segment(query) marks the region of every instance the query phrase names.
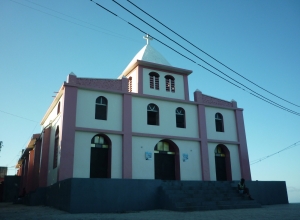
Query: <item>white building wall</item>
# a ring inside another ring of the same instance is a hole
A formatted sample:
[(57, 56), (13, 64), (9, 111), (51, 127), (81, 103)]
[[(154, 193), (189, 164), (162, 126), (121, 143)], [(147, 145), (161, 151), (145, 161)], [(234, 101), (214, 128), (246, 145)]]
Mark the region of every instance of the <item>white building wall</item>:
[[(122, 131), (122, 95), (113, 93), (94, 91), (88, 90), (78, 89), (77, 105), (76, 114), (76, 126), (79, 127), (94, 128), (98, 129), (113, 130)], [(107, 120), (99, 120), (95, 119), (95, 106), (96, 100), (99, 96), (103, 96), (108, 100)]]
[[(219, 140), (238, 141), (237, 136), (236, 121), (235, 117), (234, 110), (225, 109), (212, 107), (205, 107), (206, 122), (207, 132), (207, 138), (210, 139)], [(220, 112), (223, 116), (224, 130), (224, 132), (218, 132), (216, 131), (215, 122), (215, 114)]]
[(62, 112), (63, 106), (63, 99), (64, 95), (62, 95), (58, 102), (56, 104), (53, 108), (52, 110), (42, 125), (43, 128), (50, 124), (53, 120), (55, 120), (59, 117), (61, 117), (61, 113), (57, 114), (58, 106), (59, 102), (60, 104), (60, 112)]
[[(172, 140), (178, 146), (180, 155), (180, 168), (181, 180), (202, 180), (201, 160), (199, 159), (201, 158), (200, 151), (200, 143), (196, 141), (194, 141)], [(183, 154), (187, 154), (188, 156), (188, 160), (184, 161), (183, 160)]]
[[(228, 144), (224, 144), (228, 149), (230, 153), (231, 170), (232, 174), (232, 180), (240, 180), (241, 176), (240, 163), (238, 150), (238, 146), (236, 145)], [(208, 143), (209, 160), (210, 176), (211, 180), (214, 181), (216, 180), (216, 176), (215, 159), (215, 149), (218, 144), (216, 143)]]
[[(192, 104), (183, 103), (179, 103), (154, 99), (143, 98), (137, 97), (132, 97), (132, 113), (133, 119), (132, 128), (133, 132), (147, 133), (154, 134), (162, 134), (174, 136), (181, 136), (198, 138), (199, 136), (198, 129), (197, 110), (197, 106)], [(147, 106), (151, 103), (156, 104), (159, 108), (159, 125), (147, 125)], [(186, 128), (177, 128), (176, 125), (176, 111), (175, 113), (177, 107), (181, 107), (185, 110), (186, 122)]]
[[(154, 173), (154, 148), (159, 139), (155, 138), (143, 137), (132, 137), (132, 179), (153, 179), (155, 178)], [(148, 160), (145, 159), (145, 152), (151, 152), (152, 154), (152, 159)]]
[[(184, 92), (184, 83), (183, 76), (181, 75), (160, 71), (144, 68), (143, 71), (143, 93), (146, 94), (171, 98), (181, 99), (185, 99)], [(149, 73), (151, 72), (155, 72), (159, 74), (159, 90), (153, 89), (150, 88), (150, 80)], [(166, 90), (165, 81), (165, 77), (166, 75), (170, 75), (174, 77), (175, 79), (175, 92), (167, 91)]]
[[(132, 179), (155, 179), (155, 161), (154, 157), (155, 157), (154, 151), (155, 145), (162, 139), (156, 138), (142, 137), (138, 137), (134, 136), (132, 140)], [(199, 142), (194, 141), (190, 141), (172, 140), (179, 148), (181, 180), (202, 180), (200, 157), (200, 153)], [(152, 158), (149, 160), (145, 160), (145, 152), (152, 152)], [(182, 154), (184, 153), (188, 154), (189, 158), (187, 161), (183, 162)]]
[(230, 152), (231, 165), (232, 175), (232, 180), (240, 180), (241, 178), (240, 162), (238, 149), (238, 145), (236, 145), (226, 144), (226, 146)]
[[(74, 162), (73, 175), (74, 178), (90, 178), (90, 164), (91, 144), (91, 139), (97, 134), (90, 132), (82, 132), (76, 131), (75, 136)], [(122, 178), (122, 135), (106, 134), (110, 139), (112, 143), (111, 162), (111, 178)]]
[[(60, 163), (61, 149), (61, 135), (62, 127), (60, 126), (61, 124), (61, 115), (57, 115), (59, 116), (57, 117), (52, 121), (50, 139), (49, 150), (48, 169), (48, 175), (47, 184), (48, 186), (53, 184), (57, 182), (58, 177), (57, 175), (57, 171), (59, 167)], [(54, 150), (55, 140), (55, 135), (57, 127), (59, 127), (59, 137), (58, 152), (57, 167), (53, 169)], [(55, 108), (50, 115), (52, 115), (53, 111), (55, 111), (55, 115), (56, 113)]]
[[(61, 150), (60, 152), (61, 144), (61, 133), (62, 129), (60, 125), (61, 125), (62, 115), (61, 113), (63, 108), (63, 99), (64, 95), (63, 94), (52, 110), (42, 125), (42, 129), (43, 128), (49, 125), (50, 125), (51, 129), (50, 141), (49, 146), (48, 171), (47, 169), (48, 176), (47, 179), (47, 184), (48, 186), (53, 184), (57, 182), (57, 172), (60, 162), (60, 156)], [(55, 134), (57, 126), (59, 126), (59, 143), (57, 167), (53, 169), (54, 148), (55, 140)], [(58, 106), (59, 102), (60, 104), (60, 113), (57, 114)]]

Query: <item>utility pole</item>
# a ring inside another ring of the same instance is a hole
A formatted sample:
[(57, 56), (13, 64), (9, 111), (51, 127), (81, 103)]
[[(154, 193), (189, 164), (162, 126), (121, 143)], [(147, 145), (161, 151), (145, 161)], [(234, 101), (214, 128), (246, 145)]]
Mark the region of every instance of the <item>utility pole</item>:
[(0, 143), (0, 153), (1, 151), (1, 150), (3, 146), (3, 142), (1, 140)]

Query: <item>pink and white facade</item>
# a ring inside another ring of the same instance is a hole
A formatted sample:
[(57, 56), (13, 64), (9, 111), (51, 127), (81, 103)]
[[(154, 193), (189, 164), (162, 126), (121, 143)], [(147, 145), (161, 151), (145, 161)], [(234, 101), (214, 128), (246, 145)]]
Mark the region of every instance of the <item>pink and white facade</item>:
[[(250, 169), (243, 116), (243, 110), (237, 107), (236, 101), (227, 102), (204, 94), (195, 90), (193, 99), (189, 98), (188, 77), (192, 71), (171, 66), (154, 48), (147, 44), (132, 60), (118, 79), (98, 79), (77, 77), (74, 73), (69, 74), (46, 113), (41, 123), (43, 130), (41, 134), (33, 136), (37, 145), (32, 148), (32, 141), (29, 150), (38, 152), (36, 167), (32, 165), (35, 174), (31, 174), (26, 167), (26, 154), (19, 161), (19, 175), (24, 175), (24, 170), (35, 178), (35, 188), (49, 186), (59, 181), (70, 178), (88, 178), (97, 177), (127, 179), (149, 179), (206, 180), (238, 180), (242, 177), (251, 181)], [(97, 172), (102, 172), (103, 176), (97, 176)]]

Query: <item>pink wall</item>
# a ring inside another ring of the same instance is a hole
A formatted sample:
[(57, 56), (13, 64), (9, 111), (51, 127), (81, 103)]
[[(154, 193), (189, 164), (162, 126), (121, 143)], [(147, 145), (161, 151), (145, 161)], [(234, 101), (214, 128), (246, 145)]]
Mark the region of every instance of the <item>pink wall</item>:
[(19, 191), (19, 195), (21, 195), (23, 187), (23, 177), (24, 167), (23, 162), (20, 166), (19, 170), (18, 171), (18, 176), (22, 177), (19, 179), (21, 179), (20, 182)]
[(51, 131), (51, 127), (44, 129), (43, 132), (41, 148), (40, 163), (39, 182), (39, 187), (45, 187), (47, 186), (48, 170), (49, 151), (50, 141)]
[(123, 135), (122, 146), (123, 144), (122, 153), (122, 178), (125, 179), (131, 179), (132, 177), (132, 96), (129, 94), (124, 94), (123, 97), (123, 125), (122, 127), (123, 131)]
[(33, 189), (33, 176), (34, 160), (34, 156), (35, 150), (33, 149), (29, 152), (28, 159), (29, 157), (28, 168), (27, 182), (26, 187), (26, 192), (31, 192)]
[(76, 113), (77, 97), (77, 93), (78, 89), (75, 87), (65, 85), (64, 93), (63, 97), (62, 106), (62, 113), (61, 128), (60, 126), (61, 132), (61, 152), (59, 168), (58, 181), (73, 177), (74, 150), (75, 138)]
[(239, 141), (239, 155), (240, 159), (241, 173), (242, 177), (246, 180), (251, 180), (251, 174), (249, 161), (247, 145), (245, 129), (243, 115), (243, 113), (241, 109), (236, 109), (235, 112), (237, 128), (238, 137)]
[(35, 144), (34, 159), (33, 177), (33, 186), (32, 190), (36, 190), (39, 186), (39, 173), (40, 163), (41, 147), (41, 140), (39, 139), (37, 139)]
[(202, 103), (202, 93), (199, 91), (195, 91), (194, 94), (194, 99), (198, 104), (197, 108), (198, 116), (199, 138), (200, 137), (201, 138), (200, 145), (201, 169), (202, 167), (202, 180), (210, 180), (210, 176), (209, 159), (208, 148), (207, 133), (206, 124), (205, 109), (204, 105), (200, 104)]
[(28, 172), (28, 158), (27, 156), (24, 160), (23, 164), (23, 168), (22, 171), (23, 169), (22, 182), (22, 187), (20, 189), (22, 193), (23, 188), (25, 188), (26, 192), (28, 192), (27, 189), (27, 178), (28, 174), (27, 176)]
[(188, 101), (189, 101), (189, 91), (188, 80), (188, 76), (186, 75), (183, 76), (184, 86), (184, 90), (185, 100)]
[(143, 94), (144, 93), (143, 90), (143, 67), (139, 66), (138, 67), (138, 92), (139, 94)]

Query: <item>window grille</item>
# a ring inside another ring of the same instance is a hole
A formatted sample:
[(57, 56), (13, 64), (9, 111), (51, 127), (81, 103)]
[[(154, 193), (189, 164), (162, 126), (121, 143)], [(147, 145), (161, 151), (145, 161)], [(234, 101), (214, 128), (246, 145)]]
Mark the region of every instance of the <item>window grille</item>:
[(157, 105), (153, 104), (149, 104), (147, 107), (147, 124), (150, 125), (159, 125), (159, 107), (158, 109)]
[(159, 74), (155, 72), (151, 72), (150, 74), (149, 72), (149, 75), (150, 79), (149, 77), (150, 83), (150, 88), (153, 89), (159, 90)]
[(222, 114), (218, 113), (216, 113), (215, 116), (215, 121), (216, 131), (219, 132), (224, 132), (224, 123)]
[(95, 119), (102, 120), (107, 120), (107, 107), (108, 103), (106, 98), (102, 96), (100, 96), (96, 99), (95, 110)]
[(169, 75), (167, 75), (166, 77), (165, 75), (165, 80), (166, 86), (165, 84), (166, 88), (167, 93), (168, 92), (172, 91), (170, 92), (175, 92), (175, 78), (173, 76)]
[(132, 77), (129, 77), (128, 86), (128, 92), (132, 92)]
[(185, 110), (182, 108), (180, 107), (176, 109), (176, 127), (183, 128), (185, 128), (186, 127), (185, 122)]

